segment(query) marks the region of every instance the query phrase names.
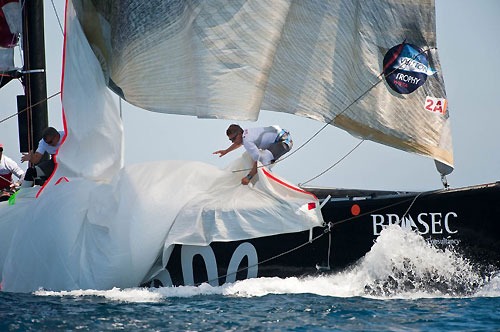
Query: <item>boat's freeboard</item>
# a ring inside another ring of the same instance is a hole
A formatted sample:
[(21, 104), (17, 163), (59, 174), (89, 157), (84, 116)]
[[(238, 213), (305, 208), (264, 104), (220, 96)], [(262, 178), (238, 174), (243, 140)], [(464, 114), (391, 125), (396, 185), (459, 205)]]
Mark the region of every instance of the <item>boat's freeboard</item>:
[(281, 277), (302, 276), (339, 271), (354, 264), (368, 253), (382, 230), (391, 225), (398, 225), (408, 230), (416, 232), (425, 238), (429, 245), (445, 250), (451, 250), (468, 261), (485, 277), (500, 268), (500, 223), (494, 222), (500, 213), (500, 182), (483, 185), (421, 193), (319, 188), (306, 188), (321, 199), (331, 196), (322, 211), (326, 226), (315, 227), (312, 236), (308, 231), (230, 242), (215, 242), (207, 246), (194, 246), (176, 245), (165, 270), (156, 276), (150, 284), (155, 286), (198, 284), (205, 282), (215, 285), (251, 277)]

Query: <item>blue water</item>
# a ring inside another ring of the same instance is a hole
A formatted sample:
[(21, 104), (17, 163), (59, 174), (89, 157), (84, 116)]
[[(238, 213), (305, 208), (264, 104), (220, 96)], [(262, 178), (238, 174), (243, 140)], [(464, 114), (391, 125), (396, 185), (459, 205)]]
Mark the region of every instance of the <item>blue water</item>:
[(256, 278), (218, 287), (207, 285), (151, 289), (139, 288), (104, 290), (80, 290), (56, 292), (41, 290), (31, 294), (23, 294), (0, 292), (0, 331), (21, 330), (69, 330), (98, 331), (122, 329), (133, 331), (301, 331), (500, 331), (500, 272), (473, 264), (452, 251), (438, 249), (428, 244), (416, 234), (398, 229), (389, 229), (381, 234), (369, 253), (356, 264), (348, 269), (325, 275), (303, 278)]
[(390, 299), (381, 300), (358, 297), (343, 298), (310, 294), (270, 294), (263, 296), (247, 298), (236, 297), (232, 295), (197, 295), (189, 297), (167, 297), (151, 302), (132, 302), (97, 296), (40, 296), (29, 294), (5, 294), (0, 294), (0, 330), (89, 330), (93, 331), (117, 329), (134, 330), (208, 331), (215, 330), (225, 331), (232, 330), (238, 331), (249, 330), (253, 331), (280, 330), (308, 331), (313, 330), (374, 331), (400, 331), (404, 330), (427, 331), (491, 331), (500, 329), (500, 297), (462, 298)]

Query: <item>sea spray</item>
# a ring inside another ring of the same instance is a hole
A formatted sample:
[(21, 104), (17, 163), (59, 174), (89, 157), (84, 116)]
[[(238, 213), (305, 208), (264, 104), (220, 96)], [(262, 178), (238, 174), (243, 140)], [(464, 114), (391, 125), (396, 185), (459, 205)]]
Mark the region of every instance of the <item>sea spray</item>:
[(466, 296), (471, 295), (484, 284), (486, 277), (481, 275), (479, 268), (450, 248), (439, 249), (430, 244), (422, 237), (414, 232), (393, 225), (382, 231), (372, 248), (358, 264), (355, 269), (359, 274), (364, 275), (366, 282), (364, 289), (366, 294), (374, 295), (395, 296), (407, 293), (416, 293), (440, 296)]
[(171, 298), (187, 298), (199, 296), (250, 297), (259, 297), (271, 294), (312, 294), (324, 296), (349, 298), (354, 297), (364, 297), (382, 299), (398, 298), (403, 299), (429, 298), (480, 297), (500, 297), (500, 273), (485, 275), (475, 266), (452, 250), (436, 248), (416, 233), (397, 226), (391, 226), (382, 231), (369, 253), (354, 265), (343, 271), (300, 278), (257, 278), (244, 280), (216, 287), (210, 285), (149, 288), (114, 289), (106, 291), (82, 290), (63, 292), (51, 292), (40, 290), (34, 294), (42, 296), (59, 296), (78, 297), (82, 296), (103, 297), (109, 300), (123, 302), (158, 302)]
[(260, 296), (268, 294), (280, 294), (309, 293), (326, 296), (349, 297), (358, 296), (380, 298), (416, 298), (490, 296), (496, 296), (500, 293), (498, 285), (500, 277), (491, 277), (482, 273), (482, 269), (461, 256), (452, 249), (440, 249), (427, 242), (424, 238), (412, 231), (393, 225), (382, 231), (370, 251), (358, 262), (346, 270), (336, 273), (304, 278), (264, 278), (242, 281), (226, 287), (225, 292), (238, 296)]

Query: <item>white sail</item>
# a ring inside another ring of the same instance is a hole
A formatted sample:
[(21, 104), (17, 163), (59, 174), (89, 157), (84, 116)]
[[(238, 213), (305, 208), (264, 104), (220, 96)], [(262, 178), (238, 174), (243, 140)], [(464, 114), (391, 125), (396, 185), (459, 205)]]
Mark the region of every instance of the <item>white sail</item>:
[(77, 0), (76, 5), (79, 18), (108, 78), (108, 85), (131, 103), (152, 111), (208, 117), (243, 120), (256, 120), (261, 109), (290, 113), (333, 124), (358, 136), (397, 148), (431, 157), (449, 166), (453, 166), (453, 158), (447, 102), (436, 46), (434, 1), (378, 0), (370, 1), (310, 0), (298, 1), (270, 0), (146, 1), (108, 1), (104, 2)]
[(278, 0), (136, 1), (69, 0), (66, 13), (64, 74), (62, 96), (66, 136), (57, 155), (57, 168), (40, 192), (22, 189), (14, 206), (0, 203), (0, 268), (3, 290), (25, 292), (43, 287), (49, 289), (105, 288), (137, 286), (156, 272), (154, 263), (160, 261), (160, 268), (165, 267), (174, 244), (207, 245), (214, 241), (233, 241), (308, 230), (323, 223), (317, 198), (260, 168), (254, 186), (240, 186), (241, 174), (202, 163), (167, 161), (123, 167), (123, 129), (117, 108), (106, 85), (134, 104), (153, 111), (230, 119), (256, 119), (261, 108), (305, 116), (336, 125), (354, 134), (395, 147), (433, 157), (447, 165), (453, 165), (444, 87), (435, 48), (434, 10), (432, 1), (282, 1)]
[[(323, 223), (318, 200), (315, 196), (292, 185), (260, 168), (252, 186), (241, 186), (241, 174), (232, 172), (234, 167), (226, 170), (198, 162), (169, 161), (149, 163), (123, 167), (122, 159), (123, 129), (117, 108), (111, 97), (98, 61), (84, 35), (72, 3), (68, 1), (66, 16), (66, 30), (62, 101), (66, 135), (56, 157), (58, 166), (43, 188), (20, 189), (14, 205), (0, 201), (0, 269), (2, 290), (16, 292), (33, 292), (41, 287), (53, 290), (88, 289), (109, 289), (113, 287), (135, 287), (146, 281), (158, 271), (154, 263), (160, 261), (159, 269), (166, 267), (173, 244), (208, 246), (212, 241), (227, 242), (309, 230)], [(237, 168), (248, 168), (250, 163), (243, 158)]]

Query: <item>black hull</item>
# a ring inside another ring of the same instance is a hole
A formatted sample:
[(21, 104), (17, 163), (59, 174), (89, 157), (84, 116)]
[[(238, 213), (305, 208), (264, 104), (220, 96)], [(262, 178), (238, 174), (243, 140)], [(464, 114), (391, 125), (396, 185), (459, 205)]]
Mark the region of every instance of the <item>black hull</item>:
[(155, 285), (174, 285), (197, 284), (205, 282), (215, 285), (251, 277), (285, 277), (311, 275), (323, 272), (340, 270), (354, 263), (369, 251), (381, 230), (392, 222), (419, 232), (428, 242), (438, 247), (451, 247), (472, 262), (487, 269), (500, 269), (500, 204), (500, 182), (485, 185), (423, 193), (419, 193), (321, 189), (306, 188), (322, 200), (328, 195), (333, 196), (322, 209), (324, 219), (330, 226), (314, 228), (312, 236), (308, 231), (224, 243), (216, 242), (207, 247), (200, 247), (176, 245), (165, 269), (154, 282)]

